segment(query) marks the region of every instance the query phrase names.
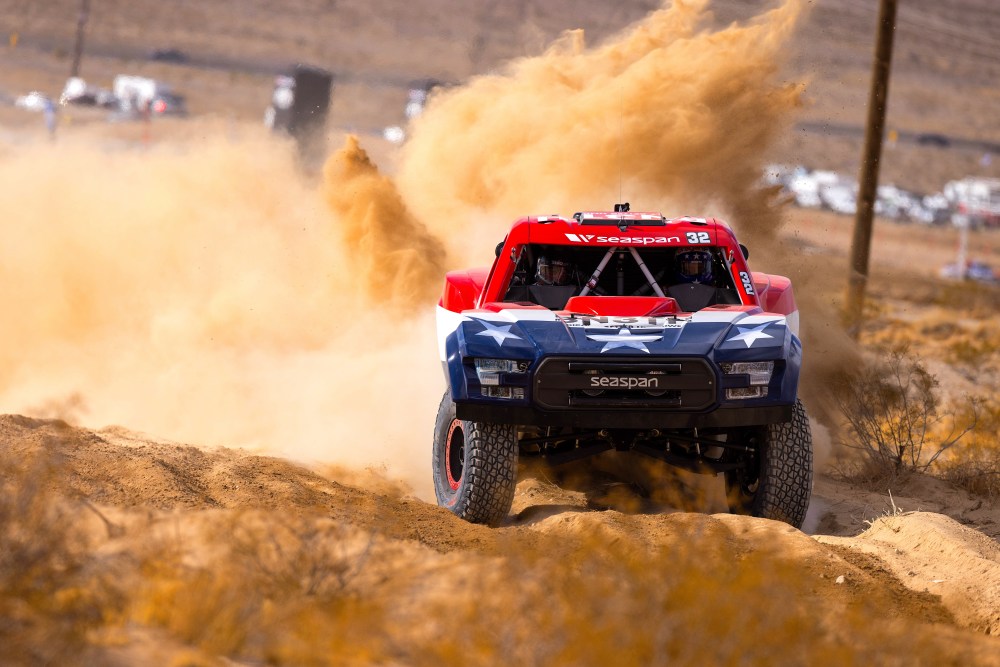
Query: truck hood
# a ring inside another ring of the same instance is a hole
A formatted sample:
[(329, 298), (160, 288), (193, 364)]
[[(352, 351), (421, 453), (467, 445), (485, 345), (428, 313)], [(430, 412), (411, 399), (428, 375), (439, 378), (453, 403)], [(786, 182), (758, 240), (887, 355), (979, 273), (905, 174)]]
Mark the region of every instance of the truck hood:
[[(634, 357), (689, 356), (708, 357), (718, 362), (730, 360), (766, 360), (786, 357), (790, 345), (797, 342), (784, 316), (764, 313), (738, 306), (706, 309), (695, 313), (653, 317), (591, 316), (556, 312), (540, 309), (471, 310), (459, 314), (439, 309), (438, 324), (442, 361), (446, 361), (446, 349), (456, 350), (463, 356), (534, 360), (547, 355), (591, 355), (609, 357)], [(451, 335), (457, 338), (449, 345), (446, 341)]]

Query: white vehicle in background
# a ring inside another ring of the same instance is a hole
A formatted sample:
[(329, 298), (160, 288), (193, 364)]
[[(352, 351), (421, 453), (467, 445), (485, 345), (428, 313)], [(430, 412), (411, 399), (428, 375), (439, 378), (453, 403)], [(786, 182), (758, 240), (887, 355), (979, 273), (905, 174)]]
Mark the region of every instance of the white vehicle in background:
[(823, 205), (819, 192), (819, 184), (815, 178), (809, 173), (800, 173), (792, 176), (787, 185), (788, 190), (794, 199), (796, 205), (805, 208), (819, 208)]
[(51, 105), (52, 101), (45, 95), (38, 91), (33, 91), (24, 95), (17, 97), (14, 103), (16, 107), (30, 111), (39, 112), (45, 111), (47, 105)]
[(779, 186), (786, 188), (793, 177), (797, 175), (808, 173), (808, 171), (803, 167), (775, 163), (766, 165), (763, 170), (762, 183), (768, 186)]
[(114, 80), (112, 91), (115, 99), (116, 110), (111, 119), (115, 121), (164, 116), (187, 116), (186, 100), (180, 95), (175, 94), (169, 85), (157, 80), (145, 77), (126, 75), (117, 75)]
[(111, 108), (116, 105), (117, 99), (111, 90), (87, 84), (85, 80), (79, 77), (72, 77), (67, 80), (59, 99), (60, 105), (69, 105), (94, 106), (105, 108)]
[(114, 80), (112, 90), (88, 84), (85, 80), (79, 77), (72, 77), (67, 80), (59, 99), (60, 105), (89, 106), (113, 110), (109, 120), (114, 121), (139, 119), (146, 113), (149, 117), (162, 116), (187, 116), (187, 111), (184, 97), (173, 93), (170, 86), (160, 81), (146, 77), (126, 75), (117, 75)]
[[(779, 187), (797, 207), (829, 210), (843, 216), (855, 216), (858, 208), (858, 186), (851, 177), (829, 170), (813, 170), (801, 165), (787, 165), (772, 162), (763, 168), (760, 181), (761, 187)], [(953, 220), (953, 213), (956, 207), (952, 198), (940, 193), (923, 196), (915, 192), (889, 184), (878, 186), (874, 204), (875, 215), (899, 222), (910, 222), (926, 225), (946, 224), (950, 221), (957, 223), (960, 218)], [(994, 192), (993, 201), (998, 205), (995, 210), (1000, 211), (1000, 188)], [(956, 186), (954, 182), (948, 186), (954, 191), (963, 191), (964, 186)], [(982, 181), (987, 179), (964, 179)], [(980, 195), (988, 200), (990, 196)], [(995, 179), (992, 184), (1000, 184)], [(1000, 225), (998, 217), (995, 224)]]
[(923, 203), (923, 197), (913, 192), (898, 187), (894, 185), (878, 186), (875, 208), (877, 214), (902, 222), (916, 222), (922, 224), (932, 224), (935, 220), (934, 213), (926, 208)]
[(114, 80), (112, 90), (114, 95), (120, 102), (120, 107), (122, 111), (140, 110), (149, 108), (155, 98), (163, 94), (170, 94), (171, 90), (169, 86), (157, 80), (145, 77), (126, 75), (117, 75)]
[(824, 207), (843, 215), (855, 215), (857, 210), (857, 196), (856, 187), (853, 183), (841, 182), (825, 185), (821, 186), (819, 193)]
[(954, 207), (953, 222), (959, 225), (964, 224), (974, 228), (981, 227), (993, 227), (1000, 226), (1000, 179), (990, 179), (973, 177), (949, 182), (945, 185), (944, 194)]

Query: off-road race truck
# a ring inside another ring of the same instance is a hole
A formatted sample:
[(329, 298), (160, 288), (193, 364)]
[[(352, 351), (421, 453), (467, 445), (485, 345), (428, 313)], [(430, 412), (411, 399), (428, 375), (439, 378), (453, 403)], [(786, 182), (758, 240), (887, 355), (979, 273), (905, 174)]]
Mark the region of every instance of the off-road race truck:
[(439, 351), (448, 384), (436, 419), (432, 463), (437, 502), (468, 521), (496, 525), (505, 519), (512, 505), (520, 457), (544, 457), (553, 465), (610, 450), (641, 452), (687, 470), (724, 476), (731, 512), (781, 520), (799, 528), (804, 520), (812, 488), (812, 440), (805, 409), (796, 396), (802, 353), (798, 332), (798, 313), (789, 279), (750, 271), (746, 246), (739, 244), (730, 226), (721, 220), (687, 217), (668, 219), (657, 213), (629, 212), (627, 205), (616, 205), (615, 212), (582, 212), (569, 217), (545, 216), (518, 219), (497, 249), (493, 267), (449, 272), (437, 311)]

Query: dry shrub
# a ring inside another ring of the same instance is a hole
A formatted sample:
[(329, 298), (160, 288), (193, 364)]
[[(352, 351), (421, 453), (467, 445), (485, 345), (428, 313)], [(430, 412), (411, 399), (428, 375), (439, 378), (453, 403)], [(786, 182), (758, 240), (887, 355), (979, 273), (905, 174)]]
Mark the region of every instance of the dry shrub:
[(851, 471), (856, 478), (880, 483), (897, 477), (909, 471), (926, 471), (942, 454), (961, 440), (975, 425), (977, 403), (970, 401), (968, 408), (972, 421), (960, 420), (942, 405), (937, 393), (938, 381), (907, 348), (897, 347), (877, 349), (875, 359), (839, 388), (837, 399), (848, 428), (843, 444), (864, 454), (857, 467)]
[(164, 628), (176, 639), (212, 655), (277, 664), (326, 664), (330, 655), (341, 655), (345, 662), (364, 662), (378, 642), (360, 642), (356, 640), (381, 624), (380, 602), (377, 595), (362, 596), (356, 581), (368, 563), (373, 540), (326, 518), (310, 516), (287, 519), (274, 514), (245, 513), (209, 525), (208, 553), (199, 564), (183, 542), (160, 537), (150, 548), (144, 562), (140, 588), (133, 600), (131, 615), (136, 622)]
[(983, 402), (975, 413), (968, 411), (959, 417), (967, 422), (975, 421), (975, 427), (970, 433), (967, 439), (951, 451), (947, 459), (941, 462), (942, 476), (946, 479), (971, 492), (994, 501), (1000, 498), (1000, 401), (994, 397)]
[(50, 488), (60, 473), (58, 462), (43, 452), (17, 452), (5, 447), (0, 454), (0, 648), (0, 659), (5, 665), (28, 664), (87, 664), (86, 652), (92, 633), (115, 619), (122, 602), (119, 592), (112, 582), (113, 558), (92, 552), (80, 515), (88, 511), (86, 507), (63, 498)]

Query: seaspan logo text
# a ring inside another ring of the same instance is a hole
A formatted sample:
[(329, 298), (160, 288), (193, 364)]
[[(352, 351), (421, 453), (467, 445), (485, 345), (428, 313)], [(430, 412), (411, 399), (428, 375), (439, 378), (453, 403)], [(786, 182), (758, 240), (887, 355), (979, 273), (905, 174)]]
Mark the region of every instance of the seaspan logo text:
[(657, 389), (658, 385), (659, 379), (655, 377), (613, 376), (592, 376), (590, 380), (591, 387), (608, 388), (639, 389)]
[(628, 236), (603, 236), (565, 233), (565, 235), (572, 243), (614, 243), (624, 245), (641, 245), (675, 243), (680, 243), (682, 239), (678, 236), (638, 236), (634, 237)]

